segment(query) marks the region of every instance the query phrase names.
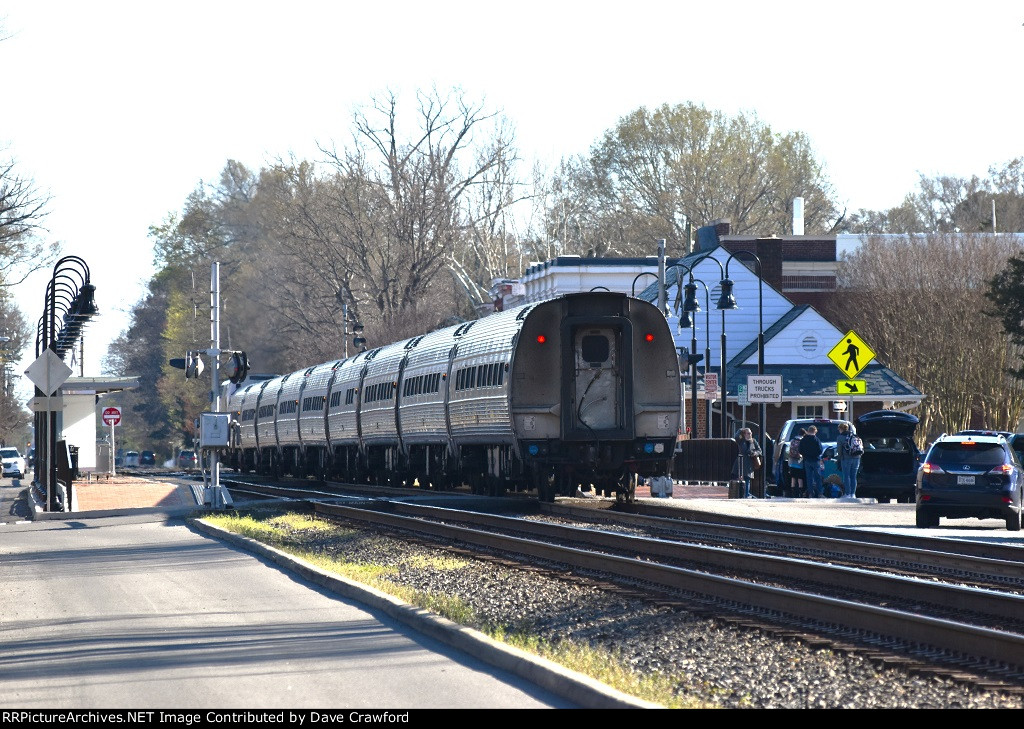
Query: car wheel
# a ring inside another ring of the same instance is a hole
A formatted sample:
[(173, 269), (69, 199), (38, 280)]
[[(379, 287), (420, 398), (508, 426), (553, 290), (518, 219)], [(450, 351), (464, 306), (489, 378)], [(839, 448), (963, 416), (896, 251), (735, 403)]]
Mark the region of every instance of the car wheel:
[(916, 527), (921, 528), (934, 528), (939, 526), (939, 516), (918, 510), (916, 513)]
[(1020, 531), (1022, 525), (1021, 514), (1019, 510), (1012, 513), (1012, 515), (1006, 517), (1005, 521), (1007, 531)]

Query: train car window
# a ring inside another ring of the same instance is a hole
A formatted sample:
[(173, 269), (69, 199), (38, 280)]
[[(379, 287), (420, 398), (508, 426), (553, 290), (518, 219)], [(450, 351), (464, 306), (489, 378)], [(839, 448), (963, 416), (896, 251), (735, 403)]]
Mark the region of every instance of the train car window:
[(503, 385), (503, 383), (505, 368), (502, 363), (499, 363), (498, 368), (498, 378), (497, 385), (499, 386)]
[(466, 385), (467, 389), (476, 387), (477, 368), (478, 367), (474, 366), (467, 369), (467, 381)]
[(581, 356), (584, 361), (594, 364), (602, 363), (608, 360), (610, 352), (608, 339), (604, 336), (592, 335), (586, 335), (581, 340)]
[(354, 388), (348, 388), (346, 392), (345, 404), (348, 405), (353, 404), (354, 400), (354, 396), (355, 390)]
[(330, 404), (330, 408), (335, 408), (340, 404), (341, 400), (341, 391), (331, 393)]
[(488, 368), (488, 386), (492, 387), (496, 385), (497, 375), (497, 363), (491, 363)]

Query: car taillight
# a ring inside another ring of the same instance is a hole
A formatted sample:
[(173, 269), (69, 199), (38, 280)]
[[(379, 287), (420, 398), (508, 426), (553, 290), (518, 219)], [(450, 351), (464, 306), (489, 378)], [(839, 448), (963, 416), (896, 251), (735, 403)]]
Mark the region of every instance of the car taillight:
[(936, 464), (928, 462), (924, 462), (921, 467), (922, 472), (926, 474), (943, 473), (944, 471), (941, 467)]
[(1014, 470), (1014, 465), (1005, 463), (997, 466), (990, 470), (989, 474), (998, 475), (1006, 475), (1010, 474)]

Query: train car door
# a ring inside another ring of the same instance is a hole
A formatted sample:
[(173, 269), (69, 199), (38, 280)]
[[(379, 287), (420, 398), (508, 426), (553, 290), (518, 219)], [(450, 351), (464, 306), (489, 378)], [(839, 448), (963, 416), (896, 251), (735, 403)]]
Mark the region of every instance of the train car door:
[(572, 406), (571, 422), (573, 430), (583, 429), (590, 432), (620, 431), (624, 429), (624, 379), (622, 371), (621, 342), (621, 332), (617, 327), (605, 326), (580, 326), (573, 330), (573, 381), (571, 386)]

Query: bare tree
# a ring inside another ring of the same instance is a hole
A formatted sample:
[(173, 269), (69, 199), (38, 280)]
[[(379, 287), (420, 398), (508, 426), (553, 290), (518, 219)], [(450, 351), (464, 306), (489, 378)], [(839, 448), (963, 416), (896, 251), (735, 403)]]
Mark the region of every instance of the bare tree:
[(874, 347), (878, 359), (923, 391), (927, 397), (920, 415), (922, 437), (976, 426), (1005, 430), (1014, 428), (1024, 406), (1024, 384), (1008, 375), (1009, 363), (1020, 359), (1021, 350), (1004, 336), (998, 321), (984, 313), (988, 306), (985, 296), (990, 281), (1020, 246), (1013, 237), (972, 234), (938, 233), (904, 236), (868, 236), (854, 254), (842, 260), (838, 273), (839, 295), (827, 313), (833, 320), (855, 329)]
[(38, 237), (46, 232), (42, 226), (50, 199), (48, 195), (41, 192), (31, 180), (18, 174), (15, 163), (10, 160), (0, 163), (0, 287), (10, 287), (22, 282), (32, 272), (52, 264), (55, 260), (58, 245), (42, 243)]
[(466, 248), (477, 258), (473, 267), (484, 273), (501, 265), (490, 259), (495, 237), (505, 242), (500, 216), (517, 199), (512, 169), (515, 158), (512, 133), (496, 112), (487, 112), (481, 103), (471, 102), (458, 90), (444, 96), (435, 90), (418, 94), (418, 121), (407, 134), (399, 112), (399, 101), (393, 92), (373, 100), (369, 108), (356, 112), (354, 145), (345, 150), (323, 148), (334, 171), (333, 208), (340, 217), (334, 228), (339, 237), (327, 242), (357, 275), (352, 284), (354, 305), (370, 304), (384, 326), (392, 326), (401, 318), (416, 312), (420, 295), (457, 256), (467, 261)]
[(551, 209), (551, 237), (557, 237), (564, 210), (572, 210), (588, 231), (584, 245), (573, 252), (596, 255), (646, 253), (655, 239), (666, 238), (673, 253), (684, 249), (687, 223), (699, 225), (720, 218), (730, 219), (734, 233), (785, 234), (791, 227), (793, 198), (805, 198), (805, 223), (809, 231), (829, 232), (839, 217), (830, 184), (805, 135), (800, 133), (776, 134), (752, 113), (730, 117), (694, 104), (664, 105), (654, 109), (641, 108), (624, 117), (593, 146), (588, 158), (568, 161), (555, 181), (555, 199)]

